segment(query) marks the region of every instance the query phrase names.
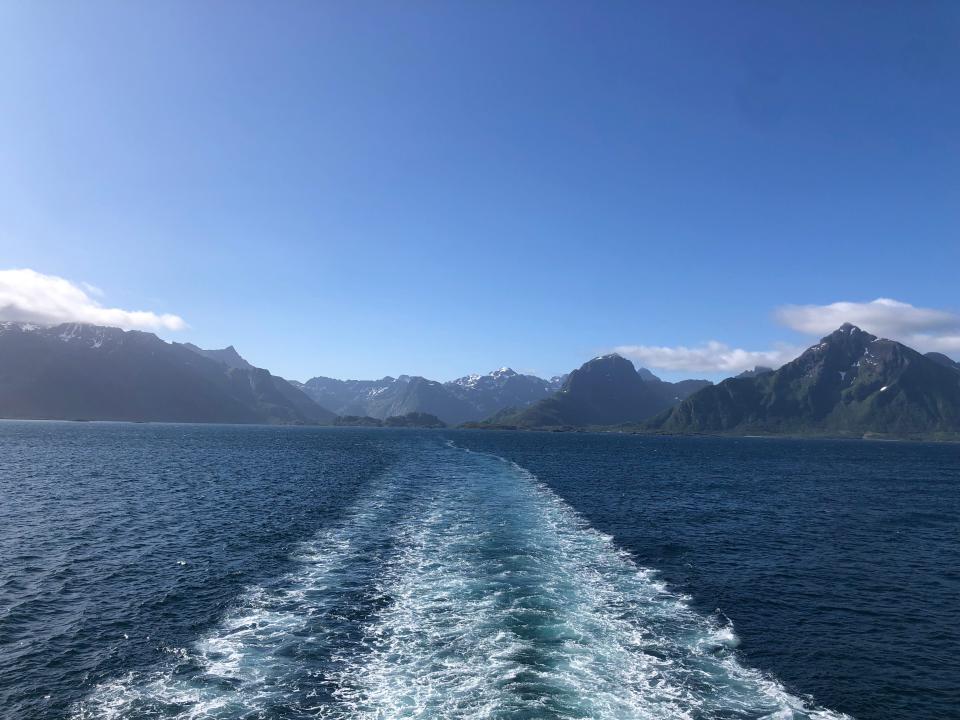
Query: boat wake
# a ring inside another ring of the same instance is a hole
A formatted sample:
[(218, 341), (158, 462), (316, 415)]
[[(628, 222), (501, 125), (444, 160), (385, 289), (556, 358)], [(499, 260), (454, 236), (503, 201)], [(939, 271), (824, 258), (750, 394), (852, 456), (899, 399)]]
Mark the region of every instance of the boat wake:
[(617, 547), (611, 538), (591, 528), (574, 510), (526, 470), (496, 457), (448, 446), (427, 445), (417, 457), (385, 477), (339, 523), (297, 549), (294, 572), (246, 593), (215, 629), (188, 648), (170, 649), (167, 662), (146, 672), (135, 672), (101, 685), (75, 708), (74, 718), (656, 718), (843, 718), (786, 692), (778, 682), (742, 665), (736, 657), (737, 638), (729, 621), (700, 614)]

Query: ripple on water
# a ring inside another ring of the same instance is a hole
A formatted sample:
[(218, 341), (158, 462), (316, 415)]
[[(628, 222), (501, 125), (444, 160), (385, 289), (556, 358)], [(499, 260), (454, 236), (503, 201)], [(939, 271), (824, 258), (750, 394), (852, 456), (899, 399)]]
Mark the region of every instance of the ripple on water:
[(738, 641), (729, 620), (700, 615), (649, 570), (638, 567), (608, 536), (591, 528), (573, 509), (524, 469), (498, 458), (453, 447), (425, 445), (423, 451), (389, 473), (333, 525), (295, 550), (293, 571), (247, 591), (217, 627), (186, 648), (176, 648), (161, 665), (105, 682), (75, 708), (75, 718), (229, 718), (238, 717), (413, 718), (841, 718), (789, 694), (774, 680), (740, 664), (734, 651)]

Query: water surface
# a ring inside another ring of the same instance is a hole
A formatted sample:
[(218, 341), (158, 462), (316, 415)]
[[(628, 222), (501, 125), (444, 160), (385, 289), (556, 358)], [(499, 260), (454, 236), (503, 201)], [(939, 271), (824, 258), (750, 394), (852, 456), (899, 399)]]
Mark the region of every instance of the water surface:
[(611, 718), (911, 717), (948, 717), (959, 702), (953, 653), (958, 631), (957, 447), (952, 446), (500, 433), (2, 422), (0, 468), (0, 712), (11, 718), (390, 718), (394, 717)]

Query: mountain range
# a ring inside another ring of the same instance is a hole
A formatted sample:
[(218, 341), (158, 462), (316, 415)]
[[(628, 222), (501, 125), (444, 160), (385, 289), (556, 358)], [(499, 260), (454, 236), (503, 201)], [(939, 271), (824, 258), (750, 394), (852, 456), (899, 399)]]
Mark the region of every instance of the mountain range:
[(408, 426), (466, 425), (475, 427), (536, 429), (611, 428), (640, 432), (736, 434), (787, 434), (960, 439), (960, 363), (940, 353), (920, 353), (896, 341), (881, 339), (847, 323), (777, 370), (760, 366), (714, 385), (706, 380), (666, 382), (615, 353), (594, 358), (569, 374), (548, 380), (504, 368), (443, 383), (416, 376), (385, 377), (379, 380), (340, 380), (319, 376), (302, 383), (285, 380), (247, 362), (233, 346), (209, 351), (188, 343), (168, 343), (150, 333), (73, 323), (50, 326), (0, 321), (0, 418)]
[(944, 355), (933, 353), (924, 355), (896, 341), (879, 338), (852, 325), (846, 324), (777, 370), (749, 377), (731, 378), (695, 393), (647, 424), (646, 428), (671, 433), (792, 434), (949, 438), (960, 437), (960, 365)]
[(500, 412), (489, 420), (487, 424), (528, 428), (606, 426), (641, 422), (676, 404), (698, 390), (712, 384), (706, 380), (686, 380), (676, 383), (665, 382), (645, 368), (637, 370), (631, 362), (617, 354), (609, 354), (591, 360), (569, 374), (557, 392), (524, 408), (513, 408)]
[(473, 374), (444, 384), (418, 376), (386, 377), (380, 380), (337, 380), (318, 376), (304, 383), (285, 380), (249, 363), (232, 345), (222, 349), (204, 349), (190, 343), (167, 343), (151, 333), (77, 323), (50, 326), (19, 322), (1, 322), (0, 327), (0, 418), (294, 424), (331, 424), (342, 415), (339, 425), (379, 423), (390, 426), (456, 424), (484, 418), (509, 406), (522, 407), (553, 394), (563, 379), (546, 380), (504, 368), (485, 374)]
[(416, 376), (402, 375), (396, 378), (388, 376), (378, 380), (341, 380), (325, 377), (314, 377), (304, 383), (293, 384), (319, 404), (342, 416), (363, 416), (381, 419), (417, 412), (432, 414), (451, 425), (484, 419), (508, 407), (522, 407), (548, 397), (560, 388), (560, 379), (546, 380), (535, 376), (518, 373), (509, 368), (501, 368), (485, 375), (476, 374), (443, 383)]
[(83, 324), (44, 326), (26, 323), (0, 322), (0, 416), (9, 418), (248, 423), (314, 424), (331, 422), (335, 416), (284, 380), (241, 360), (231, 348), (211, 353), (187, 344), (167, 343), (150, 333)]

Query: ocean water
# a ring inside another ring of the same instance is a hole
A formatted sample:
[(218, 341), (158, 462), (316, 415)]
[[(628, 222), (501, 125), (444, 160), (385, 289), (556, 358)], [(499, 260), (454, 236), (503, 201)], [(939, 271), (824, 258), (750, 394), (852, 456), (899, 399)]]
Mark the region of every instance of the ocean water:
[(960, 447), (955, 445), (446, 431), (4, 422), (0, 424), (0, 718), (657, 718), (951, 718), (960, 707)]

